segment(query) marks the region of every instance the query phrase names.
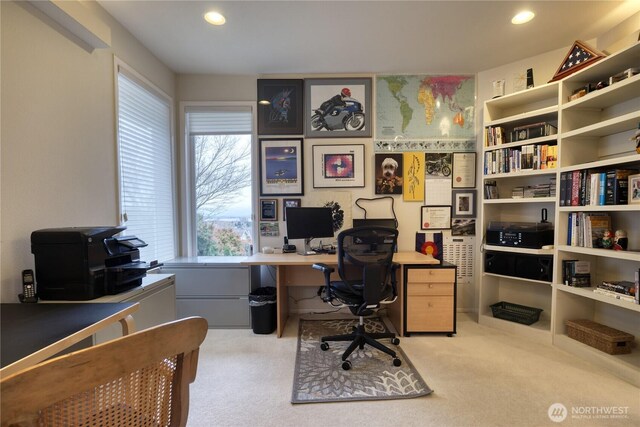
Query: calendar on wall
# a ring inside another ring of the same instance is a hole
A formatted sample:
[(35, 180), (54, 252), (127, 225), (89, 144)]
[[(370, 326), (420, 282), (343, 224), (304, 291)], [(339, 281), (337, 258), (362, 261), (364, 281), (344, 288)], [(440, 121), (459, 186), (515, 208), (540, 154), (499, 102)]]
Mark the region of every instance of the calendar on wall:
[(443, 255), (444, 261), (449, 262), (457, 266), (457, 284), (467, 284), (472, 283), (474, 266), (473, 263), (474, 256), (475, 236), (451, 236), (443, 235)]

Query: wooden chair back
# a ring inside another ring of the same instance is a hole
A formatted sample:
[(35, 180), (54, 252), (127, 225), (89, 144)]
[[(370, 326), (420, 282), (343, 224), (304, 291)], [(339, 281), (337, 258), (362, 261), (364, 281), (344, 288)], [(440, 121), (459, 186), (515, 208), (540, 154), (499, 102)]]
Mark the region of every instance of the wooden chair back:
[(117, 426), (121, 427), (166, 426), (186, 426), (189, 402), (189, 384), (195, 380), (199, 348), (206, 335), (208, 326), (205, 319), (198, 317), (189, 317), (157, 326), (98, 345), (49, 360), (1, 379), (0, 384), (1, 426)]

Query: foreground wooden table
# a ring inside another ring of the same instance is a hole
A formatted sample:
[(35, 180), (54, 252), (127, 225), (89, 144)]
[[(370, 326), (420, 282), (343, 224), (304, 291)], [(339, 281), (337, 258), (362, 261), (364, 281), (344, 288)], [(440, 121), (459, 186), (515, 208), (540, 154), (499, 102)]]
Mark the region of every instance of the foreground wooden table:
[(4, 377), (41, 362), (67, 348), (91, 336), (99, 330), (113, 323), (121, 322), (123, 335), (135, 332), (135, 324), (131, 314), (138, 310), (139, 303), (111, 303), (93, 304), (89, 303), (13, 304), (0, 304), (0, 313), (1, 343), (0, 347), (1, 361), (0, 377)]
[[(315, 263), (324, 263), (328, 265), (337, 265), (337, 254), (327, 254), (303, 256), (295, 253), (281, 254), (268, 254), (258, 253), (245, 259), (241, 264), (274, 266), (276, 270), (277, 312), (277, 336), (281, 337), (289, 315), (288, 298), (288, 286), (311, 286), (316, 287), (324, 285), (324, 277), (320, 271), (312, 269), (311, 265)], [(410, 265), (420, 265), (439, 264), (439, 261), (430, 256), (425, 255), (413, 252), (399, 252), (394, 255), (393, 261), (402, 266), (398, 270), (398, 297), (395, 303), (388, 305), (389, 318), (400, 335), (404, 329), (404, 296), (402, 291), (403, 277), (403, 266)], [(340, 280), (335, 272), (335, 280)]]

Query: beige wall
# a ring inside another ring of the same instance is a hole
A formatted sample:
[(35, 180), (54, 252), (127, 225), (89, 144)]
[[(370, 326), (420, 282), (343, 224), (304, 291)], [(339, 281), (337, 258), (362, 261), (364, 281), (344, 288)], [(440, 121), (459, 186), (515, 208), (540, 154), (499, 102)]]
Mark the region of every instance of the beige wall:
[(117, 23), (95, 2), (83, 2), (95, 15), (111, 28), (112, 48), (88, 52), (50, 25), (49, 19), (25, 3), (2, 1), (1, 6), (1, 214), (1, 245), (0, 260), (1, 298), (3, 302), (15, 302), (20, 291), (20, 270), (34, 267), (33, 256), (30, 251), (30, 234), (33, 230), (50, 227), (104, 225), (118, 224), (117, 183), (113, 55), (115, 54), (173, 97), (175, 90), (175, 75)]

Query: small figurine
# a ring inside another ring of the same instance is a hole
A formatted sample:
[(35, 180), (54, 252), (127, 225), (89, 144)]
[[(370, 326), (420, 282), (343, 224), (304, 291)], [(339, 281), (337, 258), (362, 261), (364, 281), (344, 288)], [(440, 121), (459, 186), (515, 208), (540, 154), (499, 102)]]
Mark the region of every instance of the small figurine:
[(602, 247), (606, 249), (611, 249), (613, 244), (613, 240), (612, 238), (611, 231), (609, 230), (605, 230), (601, 242), (602, 243)]
[(627, 250), (628, 240), (626, 231), (622, 230), (616, 230), (614, 237), (614, 241), (613, 248), (615, 250), (620, 250), (622, 251)]

